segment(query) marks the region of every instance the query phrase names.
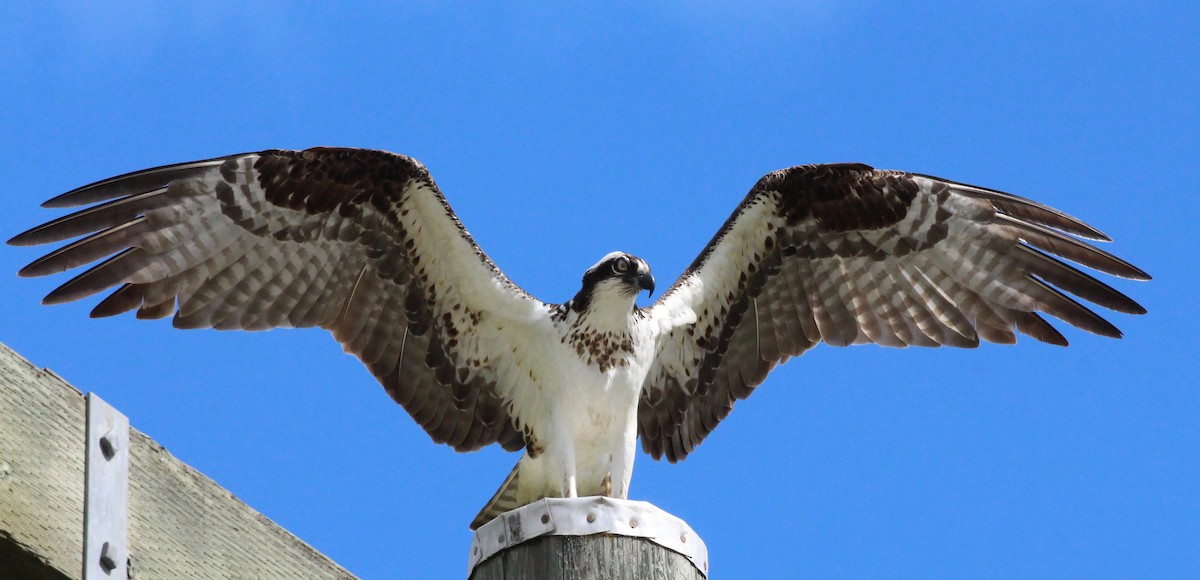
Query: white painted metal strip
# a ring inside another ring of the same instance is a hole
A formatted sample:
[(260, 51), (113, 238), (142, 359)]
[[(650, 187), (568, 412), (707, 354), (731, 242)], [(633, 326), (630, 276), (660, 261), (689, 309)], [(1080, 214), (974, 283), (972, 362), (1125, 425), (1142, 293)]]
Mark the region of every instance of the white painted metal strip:
[(686, 522), (647, 502), (615, 499), (607, 497), (584, 497), (580, 498), (546, 498), (508, 512), (485, 524), (475, 531), (469, 558), (468, 577), (478, 564), (502, 550), (544, 535), (587, 535), (601, 533), (644, 538), (687, 557), (704, 575), (708, 576), (708, 558), (707, 547)]
[(88, 393), (87, 398), (86, 478), (85, 504), (84, 580), (127, 580), (128, 539), (128, 482), (130, 441), (128, 419), (93, 393)]

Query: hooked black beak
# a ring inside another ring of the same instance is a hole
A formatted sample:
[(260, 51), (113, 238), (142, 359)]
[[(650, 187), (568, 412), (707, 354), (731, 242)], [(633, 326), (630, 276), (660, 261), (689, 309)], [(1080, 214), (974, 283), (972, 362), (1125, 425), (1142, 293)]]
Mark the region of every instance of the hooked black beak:
[(655, 288), (655, 281), (652, 275), (649, 271), (645, 271), (637, 276), (636, 279), (639, 287), (649, 292), (648, 296), (652, 296)]

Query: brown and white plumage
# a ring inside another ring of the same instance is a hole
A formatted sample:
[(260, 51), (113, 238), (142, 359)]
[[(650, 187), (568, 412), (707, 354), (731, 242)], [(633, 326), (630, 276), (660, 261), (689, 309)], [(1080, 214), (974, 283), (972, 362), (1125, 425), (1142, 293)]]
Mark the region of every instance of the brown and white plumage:
[(53, 198), (48, 208), (97, 204), (19, 235), (9, 243), (28, 246), (86, 236), (28, 265), (21, 275), (47, 275), (108, 258), (49, 294), (47, 304), (69, 301), (119, 287), (95, 307), (94, 317), (135, 310), (141, 319), (173, 315), (176, 327), (234, 329), (319, 326), (330, 330), (347, 351), (355, 354), (433, 439), (465, 452), (492, 443), (527, 452), (475, 524), (537, 497), (600, 493), (626, 497), (637, 435), (654, 458), (682, 459), (779, 363), (824, 342), (835, 345), (874, 343), (890, 346), (976, 346), (980, 341), (1013, 342), (1017, 331), (1056, 345), (1067, 341), (1038, 311), (1100, 335), (1121, 336), (1115, 327), (1061, 291), (1121, 312), (1144, 313), (1134, 301), (1053, 256), (1120, 277), (1148, 280), (1145, 272), (1079, 239), (1108, 240), (1102, 233), (1057, 210), (1004, 193), (930, 177), (851, 164), (797, 166), (761, 179), (689, 269), (648, 309), (633, 305), (639, 291), (654, 288), (647, 264), (617, 251), (587, 270), (579, 294), (563, 305), (545, 304), (528, 295), (496, 268), (463, 228), (423, 166), (407, 157), (379, 151), (321, 148), (300, 151), (265, 151), (152, 169), (108, 179)]
[(356, 355), (435, 440), (465, 452), (495, 442), (512, 451), (525, 445), (496, 393), (504, 366), (482, 364), (492, 346), (461, 330), (501, 318), (526, 319), (549, 309), (511, 283), (470, 239), (421, 164), (409, 158), (379, 151), (321, 148), (301, 152), (265, 151), (135, 172), (86, 186), (47, 201), (47, 208), (102, 203), (27, 231), (9, 241), (16, 245), (39, 244), (89, 235), (30, 264), (20, 272), (24, 277), (52, 274), (116, 254), (53, 291), (44, 301), (49, 305), (77, 299), (121, 285), (92, 311), (93, 316), (108, 316), (135, 309), (139, 318), (173, 316), (177, 328), (255, 329), (319, 326), (330, 330), (347, 351)]
[(1013, 195), (923, 175), (878, 170), (859, 164), (795, 166), (763, 177), (684, 275), (649, 309), (650, 313), (696, 310), (697, 323), (675, 328), (665, 336), (642, 392), (638, 422), (644, 450), (656, 458), (684, 459), (731, 410), (735, 401), (747, 397), (774, 366), (823, 342), (837, 346), (872, 343), (888, 346), (977, 346), (980, 341), (1015, 343), (1015, 330), (1052, 344), (1067, 345), (1066, 339), (1037, 313), (1042, 311), (1096, 334), (1119, 338), (1118, 329), (1053, 286), (1117, 311), (1138, 314), (1146, 310), (1124, 295), (1045, 252), (1121, 277), (1146, 281), (1150, 276), (1130, 264), (1077, 239), (1109, 240), (1103, 233), (1062, 212)]

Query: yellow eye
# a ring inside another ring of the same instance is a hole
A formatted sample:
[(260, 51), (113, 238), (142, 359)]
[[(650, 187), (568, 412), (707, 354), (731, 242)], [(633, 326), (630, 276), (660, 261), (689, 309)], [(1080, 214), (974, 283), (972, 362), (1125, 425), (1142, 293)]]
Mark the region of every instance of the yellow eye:
[(613, 265), (613, 269), (615, 273), (622, 274), (628, 271), (630, 267), (630, 263), (627, 259), (622, 257), (616, 260)]

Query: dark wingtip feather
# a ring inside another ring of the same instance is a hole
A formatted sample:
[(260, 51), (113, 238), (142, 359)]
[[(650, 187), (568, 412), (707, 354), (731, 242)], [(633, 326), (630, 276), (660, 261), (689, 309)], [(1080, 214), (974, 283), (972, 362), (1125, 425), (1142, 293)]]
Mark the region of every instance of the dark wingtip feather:
[(1132, 275), (1128, 278), (1137, 281), (1148, 281), (1152, 280), (1152, 276), (1147, 273), (1139, 268), (1131, 264), (1130, 263), (1128, 267), (1132, 269)]
[(37, 277), (41, 275), (38, 271), (39, 260), (29, 264), (22, 268), (17, 273), (18, 277), (27, 278)]
[(42, 227), (38, 226), (20, 233), (6, 241), (7, 245), (16, 246), (29, 246), (38, 245), (40, 242), (35, 239), (34, 240), (35, 232)]
[(1112, 275), (1132, 280), (1148, 280), (1148, 275), (1128, 262), (1120, 258), (1071, 236), (1039, 224), (1002, 214), (997, 214), (996, 223), (1003, 227), (1012, 228), (1025, 243), (1055, 255)]
[(92, 295), (105, 290), (122, 282), (124, 277), (136, 269), (137, 261), (141, 255), (139, 250), (131, 248), (117, 254), (73, 278), (60, 286), (47, 295), (41, 302), (45, 305), (54, 305), (72, 301)]
[(163, 166), (131, 172), (85, 185), (52, 198), (41, 204), (45, 208), (63, 208), (74, 207), (141, 193), (166, 186), (171, 181), (192, 176), (220, 164), (230, 158), (235, 158), (246, 154), (235, 155)]
[(125, 224), (130, 225), (147, 211), (170, 202), (161, 195), (167, 191), (166, 186), (144, 192), (101, 203), (58, 218), (22, 233), (14, 239), (19, 245), (34, 245), (61, 241), (82, 235), (88, 235)]
[(78, 188), (62, 194), (61, 194), (43, 202), (40, 205), (41, 208), (50, 209), (56, 209), (73, 206), (72, 205), (65, 203), (60, 199), (74, 194), (80, 189)]
[[(986, 341), (997, 344), (1016, 344), (1016, 337), (1011, 328), (1005, 327), (999, 327), (981, 324), (978, 330), (978, 334)], [(978, 340), (969, 348), (974, 348), (979, 346)]]
[(1146, 314), (1146, 309), (1132, 299), (1108, 285), (1060, 260), (1033, 247), (1021, 243), (1017, 248), (1017, 255), (1026, 265), (1030, 273), (1075, 295), (1116, 311), (1129, 314)]
[(1069, 345), (1068, 340), (1052, 325), (1036, 313), (1032, 312), (1019, 312), (1016, 317), (1017, 328), (1023, 333), (1035, 339), (1048, 344), (1065, 347)]
[(1123, 336), (1120, 330), (1110, 322), (1052, 286), (1034, 277), (1026, 278), (1042, 289), (1042, 295), (1038, 297), (1042, 304), (1042, 308), (1045, 312), (1063, 320), (1079, 328), (1103, 336), (1113, 338), (1119, 338)]
[(130, 222), (102, 231), (59, 248), (25, 266), (17, 274), (22, 277), (35, 277), (55, 274), (87, 264), (131, 246), (133, 238), (148, 230), (144, 218), (140, 217)]
[(140, 320), (154, 320), (164, 318), (174, 313), (176, 305), (174, 297), (156, 305), (144, 305), (136, 312), (136, 318)]
[(127, 283), (108, 296), (93, 308), (89, 315), (90, 318), (101, 318), (114, 316), (134, 309), (140, 306), (143, 300), (143, 293), (141, 287), (131, 283)]
[(1108, 235), (1081, 220), (1054, 208), (1010, 194), (1001, 194), (1006, 197), (1002, 199), (992, 199), (995, 206), (1000, 210), (1012, 216), (1055, 228), (1079, 237), (1095, 241), (1106, 242), (1113, 241)]
[(945, 179), (923, 174), (914, 174), (917, 176), (949, 184), (960, 194), (988, 200), (1000, 211), (1013, 217), (1048, 226), (1087, 239), (1108, 242), (1111, 238), (1099, 230), (1077, 218), (1057, 209), (1029, 199), (1002, 191)]

